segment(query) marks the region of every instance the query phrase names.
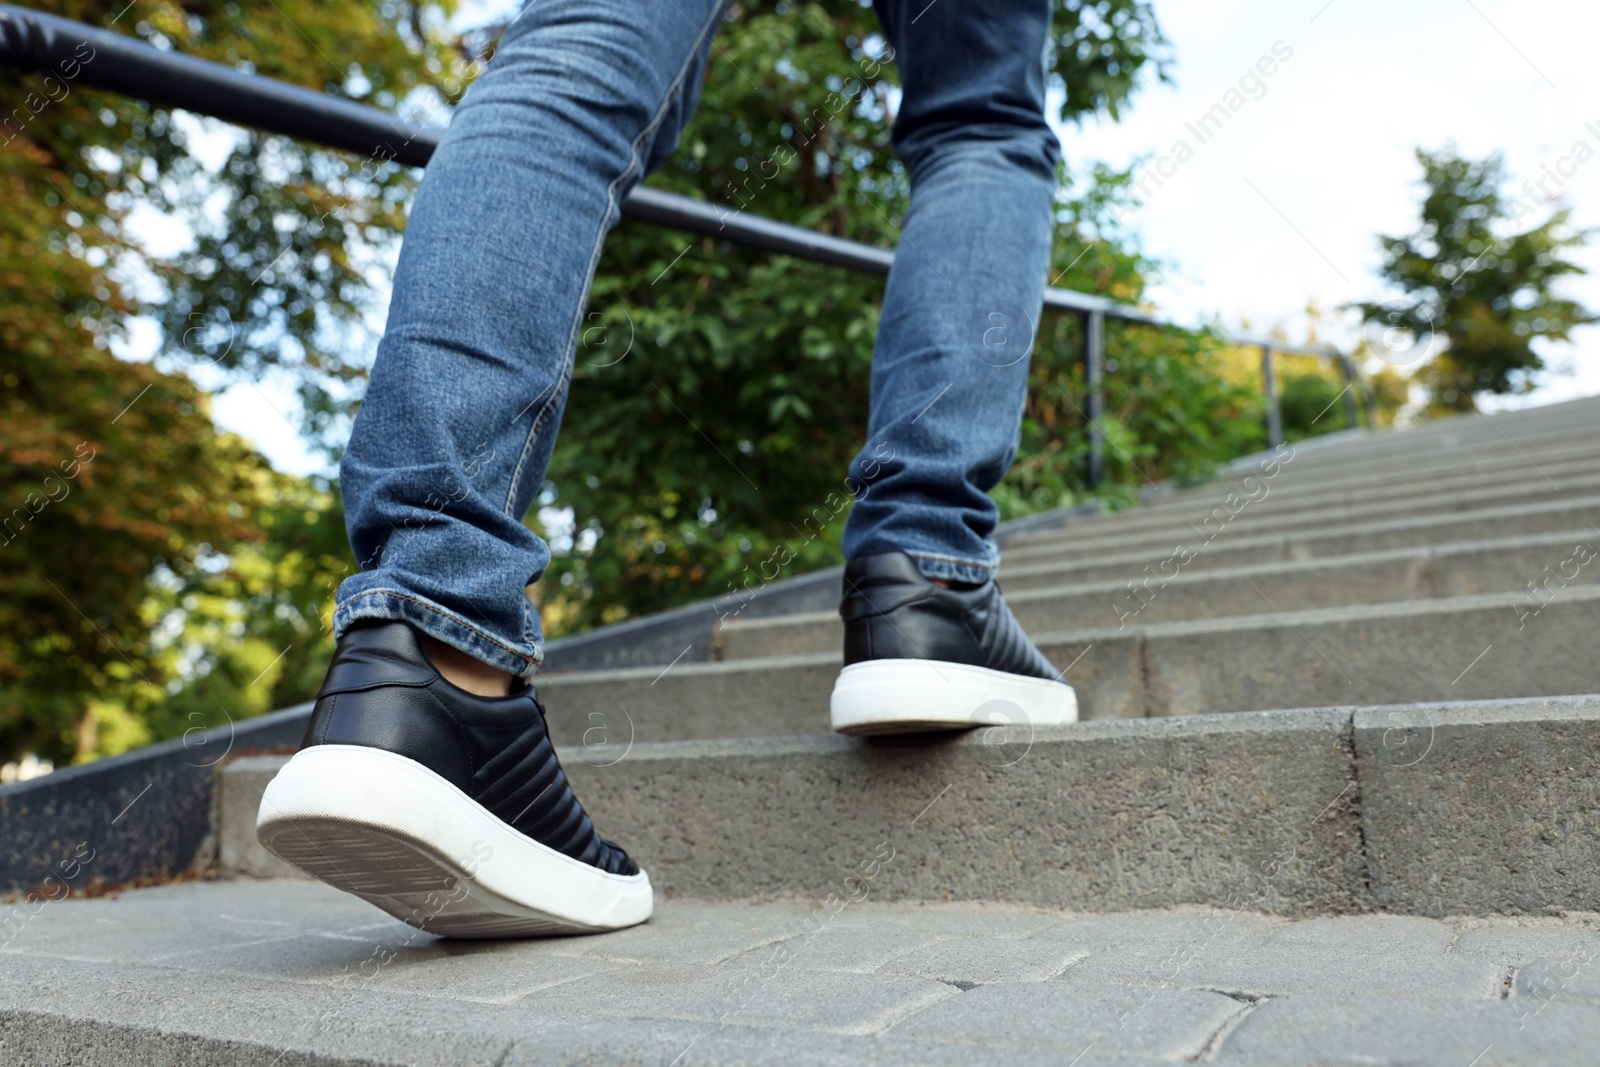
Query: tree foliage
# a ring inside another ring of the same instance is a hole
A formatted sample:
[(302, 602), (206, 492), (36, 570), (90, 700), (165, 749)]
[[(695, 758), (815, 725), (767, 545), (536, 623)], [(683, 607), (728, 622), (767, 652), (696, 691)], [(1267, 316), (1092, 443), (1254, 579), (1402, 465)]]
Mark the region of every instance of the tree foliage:
[[(188, 728), (187, 713), (203, 703), (207, 724), (304, 697), (327, 652), (320, 627), (330, 551), (346, 555), (332, 496), (274, 473), (242, 441), (213, 429), (206, 397), (187, 376), (201, 366), (244, 376), (287, 364), (305, 385), (309, 430), (325, 426), (339, 409), (337, 385), (362, 371), (337, 345), (369, 307), (371, 281), (359, 254), (397, 235), (412, 175), (273, 139), (241, 136), (219, 170), (207, 169), (170, 113), (83, 86), (80, 65), (24, 78), (0, 72), (6, 117), (0, 161), (0, 510), (11, 519), (0, 547), (0, 752), (31, 750), (56, 760), (83, 758)], [(148, 41), (390, 108), (427, 99), (427, 85), (459, 90), (467, 59), (441, 25), (451, 5), (185, 2), (137, 5), (59, 0), (39, 6), (55, 14), (137, 35)], [(141, 248), (129, 219), (153, 209), (196, 240), (167, 259)], [(154, 317), (166, 336), (154, 363), (127, 362), (112, 355), (139, 315)], [(274, 664), (260, 653), (288, 630), (299, 641)], [(231, 693), (219, 689), (223, 677), (244, 678)], [(316, 542), (310, 556), (296, 557), (299, 542)]]
[(1463, 158), (1449, 148), (1436, 152), (1417, 150), (1424, 188), (1418, 229), (1408, 236), (1379, 236), (1384, 255), (1381, 276), (1405, 295), (1396, 302), (1355, 304), (1369, 322), (1438, 342), (1439, 355), (1418, 371), (1435, 408), (1445, 411), (1471, 411), (1475, 394), (1526, 392), (1545, 363), (1533, 346), (1536, 340), (1567, 341), (1573, 328), (1597, 321), (1593, 312), (1556, 292), (1562, 278), (1587, 273), (1566, 254), (1585, 243), (1591, 233), (1570, 228), (1570, 213), (1564, 209), (1531, 230), (1506, 233), (1507, 207), (1500, 190), (1505, 178), (1503, 160), (1496, 154), (1480, 161)]
[(255, 537), (240, 504), (259, 465), (239, 441), (214, 433), (203, 396), (187, 379), (113, 358), (108, 349), (133, 305), (113, 271), (124, 253), (103, 187), (78, 163), (74, 148), (104, 124), (81, 95), (55, 103), (48, 128), (36, 122), (0, 154), (0, 406), (0, 523), (0, 751), (31, 750), (57, 760), (96, 748), (92, 698), (139, 684), (151, 674), (139, 613), (146, 578), (160, 561), (185, 569), (197, 546)]

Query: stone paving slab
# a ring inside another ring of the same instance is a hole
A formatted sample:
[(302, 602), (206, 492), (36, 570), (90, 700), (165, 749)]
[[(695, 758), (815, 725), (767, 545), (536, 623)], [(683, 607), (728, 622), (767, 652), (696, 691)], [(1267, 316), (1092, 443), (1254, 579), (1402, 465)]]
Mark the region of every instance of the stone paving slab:
[[(1555, 961), (1575, 958), (1581, 961), (1600, 960), (1600, 924), (1577, 928), (1572, 922), (1556, 918), (1528, 917), (1515, 926), (1506, 926), (1490, 921), (1481, 926), (1469, 925), (1457, 933), (1447, 948), (1448, 953), (1460, 955), (1476, 955), (1500, 961), (1511, 967), (1523, 968), (1540, 959)], [(1600, 999), (1600, 988), (1593, 995)]]
[(957, 937), (918, 946), (880, 966), (877, 973), (926, 976), (958, 988), (1014, 982), (1039, 982), (1057, 976), (1089, 955), (1088, 951), (1056, 941)]
[[(1199, 1056), (1209, 1047), (1211, 1038), (1247, 1007), (1225, 994), (1207, 990), (1185, 989), (1140, 990), (1114, 986), (1065, 987), (1056, 983), (982, 985), (914, 1016), (894, 1028), (896, 1036), (966, 1045), (975, 1060), (1005, 1059), (1013, 1048), (1055, 1053), (1063, 1064), (1081, 1055), (1080, 1064), (1094, 1063), (1093, 1051), (1183, 1062)], [(1124, 1016), (1137, 1005), (1146, 1008), (1142, 1025), (1124, 1025)]]
[(1600, 952), (1591, 946), (1587, 948), (1565, 948), (1533, 961), (1515, 970), (1512, 986), (1519, 995), (1537, 1004), (1547, 1001), (1581, 999), (1600, 1001)]
[(240, 1063), (267, 1065), (286, 1048), (285, 1063), (313, 1063), (313, 1054), (337, 1062), (399, 1063), (467, 1067), (497, 1064), (517, 1038), (489, 1025), (493, 1009), (449, 998), (393, 998), (376, 994), (287, 981), (130, 964), (103, 965), (92, 961), (18, 955), (6, 958), (0, 984), (0, 1062), (30, 1064), (115, 1065), (171, 1061), (201, 1064)]
[(716, 968), (672, 967), (637, 968), (559, 986), (538, 997), (539, 1011), (571, 1016), (594, 1014), (624, 1017), (646, 1013), (651, 1017), (716, 1023), (733, 1022), (760, 1028), (868, 1035), (885, 1033), (900, 1021), (961, 991), (936, 979), (910, 976), (816, 971), (787, 965), (788, 949), (776, 949)]
[(1232, 1067), (1348, 1067), (1375, 1065), (1440, 1067), (1593, 1067), (1600, 1053), (1600, 1005), (1584, 1003), (1551, 1004), (1535, 1016), (1525, 1016), (1526, 1007), (1514, 1000), (1478, 1000), (1360, 995), (1313, 996), (1274, 999), (1258, 1005), (1227, 1038), (1216, 1062)]
[(1503, 984), (1506, 969), (1479, 958), (1448, 959), (1438, 955), (1427, 955), (1375, 941), (1310, 949), (1274, 944), (1253, 947), (1195, 946), (1176, 953), (1165, 945), (1100, 954), (1068, 969), (1062, 977), (1074, 985), (1089, 984), (1156, 982), (1166, 985), (1190, 985), (1260, 996), (1318, 992), (1363, 992), (1471, 997), (1497, 996)]
[[(1198, 907), (1105, 915), (997, 905), (847, 903), (836, 912), (813, 901), (708, 904), (661, 901), (652, 922), (621, 934), (536, 941), (452, 943), (406, 928), (363, 902), (320, 885), (272, 879), (176, 885), (48, 905), (0, 949), (0, 1062), (38, 1064), (456, 1064), (634, 1063), (649, 1064), (962, 1064), (985, 1062), (1120, 1067), (1196, 1062), (1235, 1065), (1473, 1064), (1539, 1063), (1592, 1065), (1600, 1021), (1600, 988), (1593, 978), (1600, 914), (1438, 921), (1377, 914), (1303, 921)], [(1560, 981), (1537, 981), (1540, 968), (1559, 969)], [(1162, 963), (1181, 956), (1188, 962), (1174, 973)], [(1402, 971), (1418, 983), (1384, 981)]]
[(1077, 915), (1066, 919), (1039, 934), (1039, 940), (1058, 940), (1096, 949), (1121, 949), (1160, 945), (1174, 952), (1200, 945), (1253, 945), (1261, 943), (1285, 925), (1281, 917), (1248, 912), (1236, 907), (1225, 908), (1180, 907), (1137, 911), (1138, 923), (1127, 922), (1128, 911), (1099, 915)]

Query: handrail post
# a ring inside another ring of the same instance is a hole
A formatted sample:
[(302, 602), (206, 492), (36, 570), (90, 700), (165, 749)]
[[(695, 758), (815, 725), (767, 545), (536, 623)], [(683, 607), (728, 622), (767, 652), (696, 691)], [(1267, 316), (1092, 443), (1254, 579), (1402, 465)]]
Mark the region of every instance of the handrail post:
[(1283, 436), (1281, 412), (1274, 382), (1272, 354), (1273, 350), (1272, 345), (1262, 344), (1261, 351), (1262, 380), (1266, 403), (1266, 418), (1269, 447), (1276, 448), (1283, 443)]
[(1104, 436), (1100, 424), (1104, 411), (1104, 312), (1090, 309), (1084, 316), (1084, 357), (1086, 388), (1086, 413), (1089, 435), (1089, 452), (1086, 479), (1089, 489), (1098, 488), (1104, 477)]
[(1340, 353), (1338, 359), (1344, 384), (1343, 401), (1347, 428), (1353, 429), (1359, 426), (1358, 404), (1355, 394), (1357, 387), (1353, 364), (1348, 354)]

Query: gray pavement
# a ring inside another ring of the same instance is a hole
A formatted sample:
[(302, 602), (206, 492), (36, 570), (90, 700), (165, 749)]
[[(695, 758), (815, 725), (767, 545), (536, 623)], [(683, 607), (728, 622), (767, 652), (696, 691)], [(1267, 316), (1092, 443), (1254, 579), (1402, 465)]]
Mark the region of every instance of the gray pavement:
[(635, 1063), (667, 1065), (800, 1063), (1142, 1065), (1201, 1062), (1228, 1065), (1439, 1065), (1443, 1067), (1594, 1064), (1600, 1035), (1600, 914), (1572, 912), (1525, 919), (1431, 919), (1373, 914), (1297, 921), (1232, 909), (1174, 909), (1099, 915), (991, 904), (886, 904), (873, 899), (870, 881), (850, 893), (836, 885), (846, 872), (817, 871), (817, 898), (735, 904), (658, 900), (657, 916), (642, 927), (608, 936), (471, 944), (437, 940), (320, 884), (270, 880), (191, 883), (47, 904), (0, 948), (0, 1062), (36, 1064), (453, 1064)]

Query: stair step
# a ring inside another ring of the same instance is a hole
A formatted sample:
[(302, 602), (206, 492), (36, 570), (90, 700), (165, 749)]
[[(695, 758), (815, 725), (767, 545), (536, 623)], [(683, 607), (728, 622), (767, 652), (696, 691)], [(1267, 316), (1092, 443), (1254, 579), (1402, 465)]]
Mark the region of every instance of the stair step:
[[(1238, 482), (1277, 456), (1278, 472), (1269, 479), (1275, 492), (1297, 493), (1325, 488), (1340, 491), (1368, 487), (1375, 492), (1392, 483), (1450, 479), (1476, 472), (1492, 477), (1522, 471), (1526, 478), (1538, 478), (1547, 465), (1580, 458), (1600, 447), (1600, 405), (1593, 407), (1592, 422), (1574, 429), (1532, 436), (1519, 443), (1493, 434), (1476, 443), (1434, 450), (1422, 446), (1421, 430), (1334, 441), (1315, 440), (1294, 445), (1292, 459), (1270, 451), (1238, 460), (1212, 481), (1186, 488), (1160, 488), (1140, 508), (1076, 518), (1069, 525), (1080, 526), (1182, 508), (1213, 493), (1217, 486)], [(1050, 537), (1059, 526), (1018, 534), (1012, 541), (1018, 545)]]
[[(1013, 550), (1032, 549), (1051, 543), (1179, 525), (1210, 513), (1233, 491), (1250, 501), (1247, 509), (1252, 516), (1316, 513), (1330, 516), (1344, 510), (1404, 499), (1434, 499), (1455, 493), (1513, 487), (1540, 480), (1520, 457), (1513, 456), (1516, 465), (1496, 470), (1457, 472), (1444, 476), (1429, 474), (1373, 482), (1370, 470), (1342, 484), (1309, 477), (1293, 480), (1287, 470), (1270, 479), (1250, 474), (1220, 479), (1203, 487), (1162, 498), (1160, 503), (1078, 519), (1055, 529), (1048, 536), (1037, 532), (1019, 535), (1008, 543)], [(1541, 461), (1538, 470), (1560, 488), (1570, 480), (1592, 476), (1600, 466), (1600, 446), (1575, 452), (1564, 451), (1558, 461)]]
[(1580, 439), (1593, 433), (1600, 416), (1600, 397), (1592, 397), (1567, 405), (1554, 405), (1488, 418), (1471, 415), (1444, 419), (1416, 425), (1394, 432), (1308, 439), (1292, 446), (1310, 465), (1332, 468), (1368, 461), (1391, 464), (1398, 454), (1394, 442), (1404, 440), (1404, 454), (1408, 462), (1422, 462), (1441, 455), (1464, 455), (1512, 446), (1525, 448), (1562, 438)]
[(1107, 551), (1091, 559), (1012, 560), (1009, 550), (1002, 560), (1000, 578), (1006, 591), (1049, 585), (1142, 578), (1146, 565), (1159, 569), (1180, 544), (1189, 546), (1195, 556), (1183, 569), (1187, 574), (1211, 568), (1290, 560), (1308, 560), (1462, 540), (1487, 540), (1600, 526), (1600, 495), (1515, 505), (1503, 504), (1469, 511), (1336, 525), (1331, 521), (1321, 529), (1245, 534), (1227, 533), (1209, 541), (1191, 531), (1156, 546)]
[[(593, 764), (583, 749), (563, 753), (575, 788), (605, 833), (629, 847), (664, 898), (746, 899), (816, 884), (820, 872), (851, 873), (883, 843), (897, 855), (873, 888), (880, 900), (993, 900), (1105, 911), (1193, 903), (1304, 915), (1386, 909), (1425, 915), (1524, 913), (1591, 908), (1600, 888), (1591, 835), (1578, 816), (1596, 808), (1600, 778), (1600, 696), (1281, 711), (1096, 723), (1035, 731), (997, 728), (938, 739), (864, 741), (833, 737), (739, 739), (635, 745), (620, 759)], [(221, 864), (234, 873), (276, 873), (279, 869), (255, 842), (253, 826), (258, 797), (283, 757), (247, 757), (229, 763), (222, 774), (220, 834)]]
[[(1080, 715), (1087, 720), (1425, 700), (1480, 699), (1586, 693), (1598, 688), (1593, 665), (1594, 634), (1600, 633), (1600, 585), (1565, 587), (1535, 615), (1521, 617), (1535, 602), (1505, 593), (1280, 613), (1264, 602), (1259, 615), (1032, 635), (1077, 691)], [(829, 695), (843, 657), (835, 652), (540, 677), (538, 682), (557, 744), (583, 745), (586, 734), (597, 750), (617, 752), (624, 743), (825, 733)]]
[(1558, 487), (1538, 479), (1518, 484), (1382, 501), (1338, 508), (1270, 514), (1253, 513), (1248, 499), (1239, 494), (1218, 492), (1209, 507), (1150, 526), (1127, 530), (1105, 527), (1091, 535), (1069, 536), (1052, 543), (1035, 543), (1006, 550), (1007, 559), (1022, 564), (1083, 559), (1110, 552), (1169, 548), (1175, 539), (1207, 538), (1225, 542), (1246, 536), (1319, 530), (1334, 526), (1408, 518), (1436, 517), (1512, 505), (1532, 505), (1566, 499), (1577, 499), (1600, 493), (1600, 471), (1580, 477), (1564, 479)]
[[(1008, 593), (1008, 604), (1029, 633), (1257, 614), (1266, 603), (1296, 610), (1503, 592), (1522, 595), (1528, 583), (1561, 578), (1579, 586), (1600, 581), (1600, 531), (1586, 528), (1552, 534), (1381, 551), (1305, 561), (1273, 562), (1187, 573), (1168, 568), (1177, 577), (1163, 578), (1163, 570), (1146, 564), (1136, 579), (1035, 587)], [(749, 620), (731, 619), (722, 624), (718, 636), (718, 659), (726, 660), (828, 652), (842, 648), (843, 626), (835, 610)]]

